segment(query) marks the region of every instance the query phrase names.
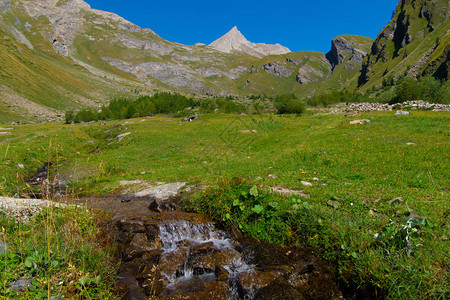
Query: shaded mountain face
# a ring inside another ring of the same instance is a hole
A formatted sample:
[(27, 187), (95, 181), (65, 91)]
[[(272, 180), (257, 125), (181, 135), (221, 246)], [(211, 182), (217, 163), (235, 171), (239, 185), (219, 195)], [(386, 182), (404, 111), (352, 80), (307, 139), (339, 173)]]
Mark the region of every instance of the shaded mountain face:
[(364, 62), (358, 84), (365, 87), (381, 84), (382, 76), (398, 76), (406, 71), (413, 76), (425, 76), (432, 75), (439, 79), (447, 79), (448, 75), (450, 48), (450, 41), (449, 4), (448, 0), (400, 0), (395, 12), (391, 21), (380, 33), (372, 45), (370, 55)]
[(247, 53), (247, 54), (258, 57), (262, 57), (267, 55), (271, 55), (286, 54), (292, 52), (289, 49), (279, 44), (272, 45), (261, 43), (256, 44), (248, 41), (240, 31), (235, 26), (226, 34), (209, 45), (215, 49), (223, 52), (230, 53), (234, 51)]
[(0, 0), (0, 114), (0, 121), (27, 119), (50, 120), (61, 118), (65, 109), (77, 109), (88, 106), (99, 107), (116, 95), (131, 94), (149, 94), (163, 90), (213, 95), (271, 95), (294, 93), (302, 97), (329, 90), (356, 86), (355, 75), (359, 68), (359, 57), (370, 50), (371, 39), (345, 35), (336, 40), (330, 55), (316, 52), (291, 52), (283, 46), (251, 43), (235, 28), (209, 46), (200, 44), (188, 46), (170, 42), (161, 38), (151, 30), (141, 28), (112, 13), (95, 10), (82, 0)]

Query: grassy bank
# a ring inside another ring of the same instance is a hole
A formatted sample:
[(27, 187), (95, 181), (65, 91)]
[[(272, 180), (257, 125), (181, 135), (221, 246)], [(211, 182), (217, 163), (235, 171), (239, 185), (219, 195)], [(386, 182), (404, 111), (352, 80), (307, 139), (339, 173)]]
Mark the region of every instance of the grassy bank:
[(0, 215), (0, 240), (7, 244), (7, 252), (0, 254), (0, 281), (1, 287), (0, 298), (5, 299), (109, 299), (114, 298), (113, 292), (113, 284), (116, 275), (111, 248), (109, 248), (107, 237), (99, 230), (98, 223), (103, 217), (95, 216), (84, 209), (72, 207), (73, 208), (44, 208), (41, 214), (28, 222), (17, 221), (4, 215)]
[[(445, 112), (414, 111), (408, 116), (395, 116), (393, 112), (371, 112), (348, 118), (341, 115), (274, 116), (270, 115), (243, 116), (206, 114), (191, 123), (161, 116), (108, 122), (106, 126), (97, 123), (64, 125), (52, 124), (14, 126), (11, 135), (0, 136), (0, 194), (7, 195), (26, 193), (30, 191), (25, 179), (34, 174), (39, 165), (47, 161), (55, 162), (50, 177), (56, 174), (68, 182), (72, 192), (79, 195), (107, 193), (119, 188), (119, 181), (139, 179), (151, 182), (187, 181), (191, 183), (210, 184), (214, 187), (188, 205), (192, 208), (214, 214), (218, 221), (240, 226), (244, 231), (263, 239), (281, 243), (312, 244), (327, 258), (338, 262), (343, 278), (357, 278), (361, 284), (372, 284), (386, 291), (391, 298), (444, 298), (449, 296), (449, 203), (448, 199), (450, 114)], [(266, 187), (278, 185), (301, 189), (311, 198), (284, 198), (276, 196), (263, 196)], [(348, 123), (355, 118), (371, 120), (364, 125)], [(226, 178), (246, 178), (242, 184), (232, 184)], [(124, 133), (130, 133), (120, 141), (114, 137)], [(254, 185), (258, 191), (256, 196), (249, 192)], [(302, 181), (311, 182), (312, 186), (303, 186)], [(407, 221), (411, 213), (419, 216)]]

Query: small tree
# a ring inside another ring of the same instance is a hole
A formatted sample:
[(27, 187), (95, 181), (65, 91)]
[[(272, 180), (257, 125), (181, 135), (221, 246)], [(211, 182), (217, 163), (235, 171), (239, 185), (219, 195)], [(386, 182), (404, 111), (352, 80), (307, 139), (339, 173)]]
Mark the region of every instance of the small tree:
[(275, 106), (277, 109), (278, 114), (301, 114), (304, 112), (305, 108), (305, 103), (297, 98), (294, 94), (289, 94), (285, 95), (281, 95), (275, 98)]
[(75, 116), (73, 111), (69, 110), (70, 111), (66, 111), (65, 116), (65, 123), (68, 124), (72, 123), (74, 120), (74, 118)]

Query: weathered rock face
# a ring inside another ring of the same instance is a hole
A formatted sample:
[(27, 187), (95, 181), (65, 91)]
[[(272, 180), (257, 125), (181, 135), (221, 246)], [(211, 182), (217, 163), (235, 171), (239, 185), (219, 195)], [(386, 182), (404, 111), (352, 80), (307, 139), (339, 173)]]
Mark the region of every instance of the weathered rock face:
[(11, 4), (10, 0), (0, 0), (0, 14), (3, 11), (5, 11), (9, 9), (10, 9), (11, 5)]
[(271, 62), (273, 63), (269, 63), (262, 66), (262, 69), (271, 74), (281, 77), (288, 77), (292, 75), (293, 71), (288, 68), (282, 64), (278, 62)]
[(300, 67), (296, 79), (300, 84), (307, 84), (313, 82), (317, 82), (324, 77), (324, 73), (317, 69), (311, 66), (307, 65)]
[(326, 57), (332, 66), (333, 69), (337, 65), (343, 64), (349, 57), (352, 64), (346, 64), (347, 68), (350, 68), (350, 66), (355, 65), (356, 68), (360, 68), (362, 64), (364, 58), (367, 54), (359, 45), (349, 40), (345, 36), (341, 36), (332, 40), (332, 47), (330, 51), (326, 55)]
[(83, 31), (86, 20), (84, 15), (89, 14), (96, 17), (91, 23), (98, 24), (107, 24), (113, 28), (131, 29), (130, 31), (138, 29), (138, 27), (115, 14), (92, 9), (84, 0), (69, 0), (65, 1), (53, 0), (22, 0), (18, 3), (25, 11), (29, 15), (34, 18), (38, 18), (44, 15), (49, 21), (51, 30), (43, 33), (47, 39), (52, 43), (55, 49), (63, 55), (67, 56), (74, 50), (73, 43), (76, 35)]
[(235, 51), (239, 51), (244, 52), (253, 56), (261, 57), (266, 55), (270, 55), (285, 54), (291, 52), (289, 49), (279, 44), (272, 45), (260, 43), (255, 44), (247, 40), (237, 28), (236, 25), (226, 34), (220, 38), (210, 44), (210, 46), (217, 50), (228, 53)]

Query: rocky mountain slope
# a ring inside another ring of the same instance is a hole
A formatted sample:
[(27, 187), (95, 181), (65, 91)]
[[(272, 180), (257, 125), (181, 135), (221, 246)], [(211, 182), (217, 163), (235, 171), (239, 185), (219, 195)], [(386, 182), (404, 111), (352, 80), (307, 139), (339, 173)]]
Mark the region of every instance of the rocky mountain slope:
[(235, 28), (208, 46), (203, 44), (188, 46), (164, 40), (151, 30), (138, 27), (115, 14), (92, 9), (84, 0), (0, 0), (0, 121), (25, 120), (49, 120), (61, 118), (65, 110), (90, 106), (98, 107), (117, 95), (128, 95), (151, 94), (158, 91), (174, 91), (200, 95), (273, 95), (291, 93), (304, 97), (333, 90), (348, 88), (355, 89), (359, 83), (362, 89), (379, 84), (382, 76), (393, 73), (398, 74), (410, 65), (409, 71), (419, 74), (438, 74), (448, 66), (448, 7), (443, 8), (443, 0), (401, 0), (393, 20), (383, 31), (374, 43), (370, 38), (346, 35), (335, 38), (329, 53), (309, 52), (291, 52), (283, 46), (251, 43)]
[(241, 32), (235, 26), (226, 34), (209, 45), (210, 46), (215, 49), (223, 52), (230, 53), (234, 51), (247, 53), (247, 54), (258, 57), (262, 57), (268, 55), (272, 55), (285, 54), (291, 52), (289, 49), (279, 44), (272, 45), (261, 43), (253, 43), (247, 40)]
[(364, 61), (358, 85), (366, 88), (376, 85), (380, 85), (383, 76), (391, 76), (395, 78), (406, 72), (413, 76), (426, 76), (431, 75), (439, 79), (448, 79), (450, 52), (450, 24), (449, 20), (450, 8), (448, 0), (401, 0), (397, 6), (391, 21), (380, 33), (371, 47), (370, 55)]

